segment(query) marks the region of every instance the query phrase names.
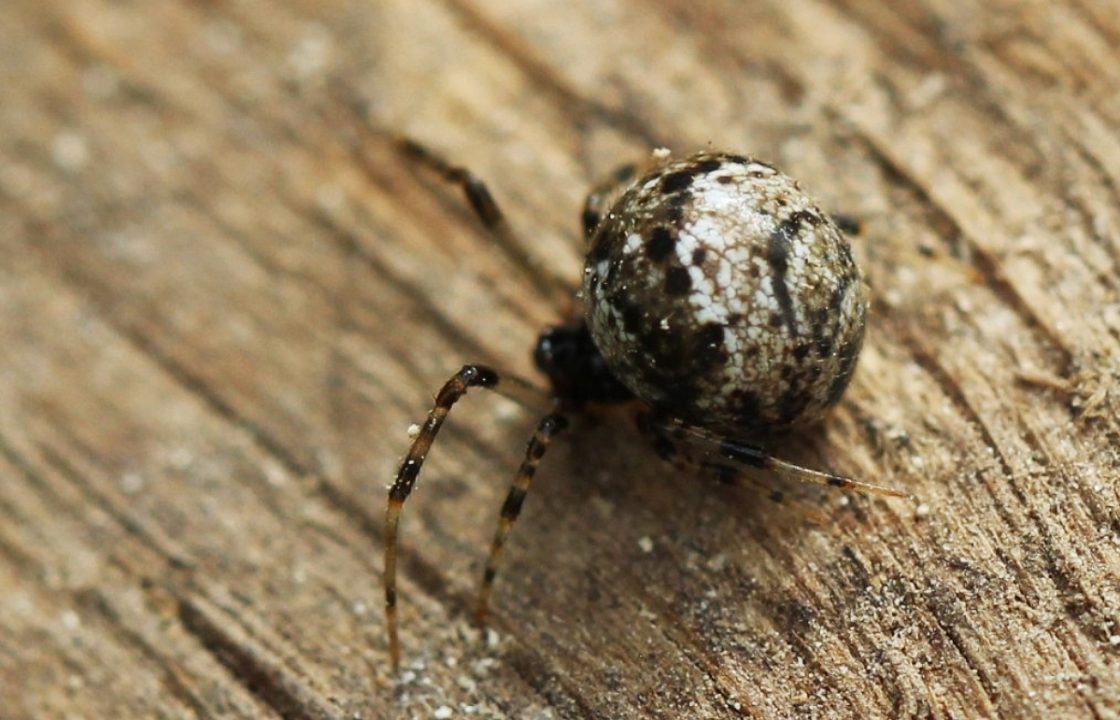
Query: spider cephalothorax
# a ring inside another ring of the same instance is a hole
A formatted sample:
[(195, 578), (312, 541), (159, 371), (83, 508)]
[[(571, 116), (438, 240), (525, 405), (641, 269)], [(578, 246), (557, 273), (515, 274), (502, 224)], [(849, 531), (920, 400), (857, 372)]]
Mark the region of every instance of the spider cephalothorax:
[(635, 398), (632, 391), (619, 381), (598, 349), (585, 323), (581, 320), (571, 324), (547, 328), (539, 337), (534, 354), (536, 366), (549, 378), (555, 396), (576, 407), (580, 407), (588, 403), (601, 403), (608, 404), (622, 402)]

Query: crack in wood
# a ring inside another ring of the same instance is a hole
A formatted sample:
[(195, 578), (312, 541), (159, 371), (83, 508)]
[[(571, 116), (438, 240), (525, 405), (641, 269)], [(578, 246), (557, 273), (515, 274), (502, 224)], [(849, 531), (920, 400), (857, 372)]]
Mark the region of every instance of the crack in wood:
[(532, 55), (515, 35), (506, 32), (472, 5), (461, 0), (440, 0), (441, 4), (454, 13), (467, 28), (524, 74), (532, 87), (549, 99), (559, 112), (569, 119), (568, 125), (584, 129), (590, 119), (598, 119), (609, 127), (617, 129), (639, 140), (650, 149), (667, 145), (646, 121), (636, 114), (612, 108), (597, 100), (584, 96), (574, 89), (552, 68), (544, 61)]
[[(1062, 368), (1058, 374), (1068, 375), (1074, 354), (1055, 330), (1039, 316), (1032, 305), (1026, 300), (1012, 281), (1006, 277), (999, 262), (986, 247), (965, 231), (949, 209), (937, 202), (923, 183), (890, 155), (872, 135), (853, 123), (857, 128), (855, 137), (868, 153), (869, 158), (877, 164), (891, 183), (908, 189), (926, 210), (932, 214), (934, 228), (941, 228), (940, 236), (947, 242), (958, 237), (965, 240), (971, 250), (970, 260), (984, 280), (984, 285), (1005, 303), (1027, 326), (1038, 330), (1052, 348), (1060, 353), (1062, 358)], [(833, 109), (838, 114), (842, 114), (842, 109)]]
[(284, 667), (290, 662), (272, 652), (253, 639), (249, 633), (232, 618), (200, 598), (177, 594), (179, 618), (185, 629), (197, 638), (202, 646), (227, 668), (238, 682), (287, 720), (336, 720), (342, 716), (341, 708), (315, 691), (297, 675)]

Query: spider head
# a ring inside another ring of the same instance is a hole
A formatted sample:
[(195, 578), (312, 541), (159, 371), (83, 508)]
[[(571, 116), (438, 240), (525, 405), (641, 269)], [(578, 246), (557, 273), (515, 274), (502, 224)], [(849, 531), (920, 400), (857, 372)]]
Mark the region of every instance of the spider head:
[(579, 405), (590, 403), (615, 403), (624, 402), (633, 398), (632, 393), (619, 382), (610, 371), (594, 343), (584, 322), (576, 324), (546, 328), (539, 337), (534, 353), (534, 359), (538, 368), (548, 376), (557, 398)]

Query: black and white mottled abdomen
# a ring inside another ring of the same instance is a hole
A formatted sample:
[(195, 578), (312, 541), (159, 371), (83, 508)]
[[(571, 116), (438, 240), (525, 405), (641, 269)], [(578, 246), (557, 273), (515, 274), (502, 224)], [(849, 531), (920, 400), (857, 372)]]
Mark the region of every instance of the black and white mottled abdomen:
[(853, 372), (862, 343), (869, 295), (847, 241), (831, 219), (802, 192), (795, 181), (765, 163), (735, 155), (704, 152), (659, 167), (630, 186), (606, 213), (592, 235), (583, 284), (587, 323), (595, 344), (616, 377), (634, 393), (660, 411), (703, 427), (737, 436), (781, 431), (819, 419), (841, 396)]

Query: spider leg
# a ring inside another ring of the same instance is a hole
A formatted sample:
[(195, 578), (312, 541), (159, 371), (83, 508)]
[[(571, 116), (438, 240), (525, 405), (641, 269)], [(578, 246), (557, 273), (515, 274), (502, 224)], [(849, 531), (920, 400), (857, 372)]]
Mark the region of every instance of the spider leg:
[(567, 427), (568, 423), (567, 419), (557, 412), (552, 412), (541, 420), (528, 443), (525, 455), (501, 509), (499, 524), (493, 539), (483, 575), (476, 606), (476, 617), (479, 623), (485, 623), (489, 609), (489, 602), (498, 565), (508, 536), (521, 511), (522, 505), (529, 490), (538, 465), (554, 435)]
[(445, 419), (453, 406), (472, 386), (492, 389), (523, 404), (530, 405), (533, 399), (545, 395), (529, 383), (513, 376), (500, 377), (496, 371), (484, 365), (465, 365), (443, 385), (436, 397), (434, 405), (401, 464), (394, 482), (389, 491), (386, 512), (384, 547), (385, 614), (389, 640), (389, 649), (394, 672), (399, 668), (400, 652), (397, 616), (396, 566), (400, 514), (404, 503), (412, 491), (425, 459)]
[(558, 302), (565, 302), (571, 294), (570, 288), (560, 279), (540, 270), (537, 263), (526, 251), (524, 246), (505, 218), (485, 183), (467, 168), (453, 164), (428, 147), (408, 137), (400, 136), (395, 139), (396, 147), (406, 156), (438, 173), (443, 179), (460, 187), (473, 211), (499, 247), (521, 267), (528, 271), (536, 282)]
[(845, 233), (851, 235), (860, 235), (862, 231), (862, 222), (857, 216), (845, 213), (832, 213), (830, 216), (834, 224)]
[(581, 219), (585, 240), (590, 244), (595, 231), (603, 218), (603, 214), (608, 210), (635, 179), (667, 161), (669, 152), (663, 149), (654, 151), (640, 162), (629, 163), (620, 166), (593, 187), (585, 199)]
[(638, 429), (651, 444), (659, 457), (680, 470), (707, 476), (722, 484), (747, 488), (775, 504), (796, 508), (799, 515), (819, 525), (824, 525), (824, 515), (801, 498), (792, 498), (788, 489), (778, 489), (773, 482), (766, 483), (742, 467), (736, 467), (721, 460), (714, 460), (703, 456), (704, 449), (691, 441), (679, 431), (670, 432), (665, 423), (654, 420), (655, 416), (647, 410), (639, 410), (635, 417)]
[[(827, 525), (827, 517), (817, 506), (820, 502), (807, 497), (804, 493), (795, 493), (788, 484), (784, 487), (775, 486), (777, 481), (788, 481), (788, 478), (768, 478), (764, 480), (749, 473), (747, 469), (719, 462), (705, 461), (700, 464), (700, 470), (711, 475), (720, 483), (748, 489), (774, 504), (794, 511), (797, 517), (805, 519), (817, 526)], [(803, 483), (795, 483), (803, 488)]]
[(871, 495), (906, 498), (913, 501), (914, 497), (905, 491), (806, 468), (777, 458), (756, 445), (733, 439), (726, 438), (675, 419), (654, 418), (649, 421), (652, 426), (665, 432), (670, 436), (696, 445), (722, 458), (722, 464), (743, 468), (758, 468), (772, 472), (783, 479), (829, 487), (835, 487)]
[(585, 199), (581, 219), (585, 240), (590, 241), (602, 218), (603, 213), (618, 194), (618, 190), (625, 186), (637, 176), (639, 166), (633, 162), (619, 167), (605, 179), (593, 187)]

